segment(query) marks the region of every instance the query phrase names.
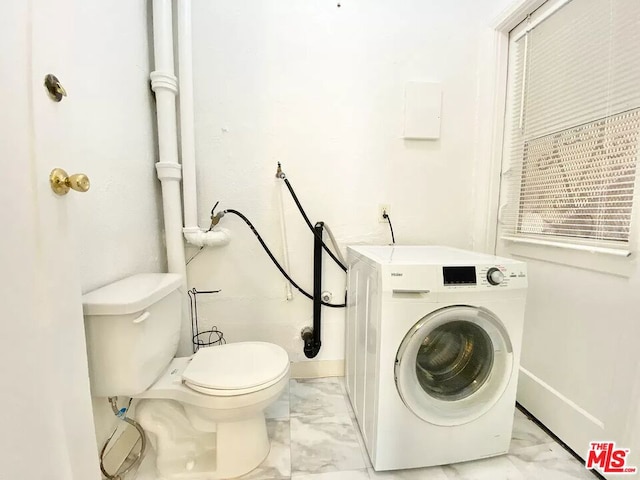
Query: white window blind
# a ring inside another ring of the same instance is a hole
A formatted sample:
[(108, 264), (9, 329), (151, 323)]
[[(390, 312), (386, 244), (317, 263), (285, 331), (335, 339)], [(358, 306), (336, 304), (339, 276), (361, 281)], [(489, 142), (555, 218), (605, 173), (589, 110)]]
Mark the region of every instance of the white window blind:
[(632, 221), (640, 129), (640, 0), (572, 0), (518, 38), (513, 40), (510, 70), (510, 116), (507, 120), (505, 170), (502, 177), (506, 201), (501, 213), (502, 237), (532, 238), (624, 249), (628, 248)]

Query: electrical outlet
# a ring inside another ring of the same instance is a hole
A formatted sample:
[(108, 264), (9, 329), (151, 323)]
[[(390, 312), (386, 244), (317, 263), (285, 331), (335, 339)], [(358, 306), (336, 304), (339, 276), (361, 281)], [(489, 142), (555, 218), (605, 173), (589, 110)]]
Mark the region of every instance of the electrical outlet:
[(386, 212), (387, 215), (390, 215), (390, 205), (388, 204), (380, 204), (378, 208), (378, 219), (379, 223), (386, 223), (389, 221), (382, 216)]

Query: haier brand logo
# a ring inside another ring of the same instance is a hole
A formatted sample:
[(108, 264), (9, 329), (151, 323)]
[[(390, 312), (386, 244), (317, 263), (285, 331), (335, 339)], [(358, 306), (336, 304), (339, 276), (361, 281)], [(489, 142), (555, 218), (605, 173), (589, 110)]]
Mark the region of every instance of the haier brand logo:
[(396, 272), (392, 272), (391, 275), (393, 277), (402, 277), (403, 275), (403, 273)]
[(631, 474), (636, 473), (637, 467), (626, 466), (627, 456), (630, 449), (620, 449), (615, 448), (615, 442), (590, 442), (590, 447), (585, 465), (587, 469), (597, 468), (604, 473), (610, 473)]

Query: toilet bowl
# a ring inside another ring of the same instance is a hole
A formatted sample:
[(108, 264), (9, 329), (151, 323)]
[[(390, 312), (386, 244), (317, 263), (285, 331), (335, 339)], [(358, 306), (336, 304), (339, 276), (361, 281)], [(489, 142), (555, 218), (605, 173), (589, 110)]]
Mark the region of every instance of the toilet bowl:
[(201, 349), (192, 357), (175, 358), (161, 377), (147, 390), (136, 397), (144, 400), (139, 403), (136, 412), (138, 420), (148, 434), (157, 454), (156, 466), (162, 479), (212, 479), (232, 478), (248, 473), (259, 465), (269, 453), (269, 442), (263, 410), (280, 397), (289, 380), (289, 363), (287, 353), (276, 345), (259, 342), (242, 342)]
[(181, 321), (181, 276), (172, 274), (139, 274), (108, 285), (83, 296), (91, 390), (94, 397), (128, 396), (139, 400), (135, 415), (146, 432), (157, 453), (156, 466), (162, 480), (215, 480), (240, 476), (256, 468), (266, 457), (270, 450), (264, 414), (265, 408), (277, 400), (287, 385), (289, 377), (289, 361), (287, 353), (277, 345), (261, 342), (241, 342), (203, 348), (190, 357), (176, 357)]

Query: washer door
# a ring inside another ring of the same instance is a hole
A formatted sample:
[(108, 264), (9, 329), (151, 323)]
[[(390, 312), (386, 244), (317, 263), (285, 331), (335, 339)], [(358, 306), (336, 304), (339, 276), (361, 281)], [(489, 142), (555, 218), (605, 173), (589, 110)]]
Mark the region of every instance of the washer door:
[(479, 417), (491, 409), (503, 394), (511, 377), (513, 365), (513, 352), (511, 342), (504, 326), (494, 314), (484, 308), (468, 306), (451, 306), (436, 311), (422, 318), (408, 333), (403, 340), (397, 353), (395, 365), (395, 377), (397, 389), (405, 405), (418, 417), (435, 425), (450, 426), (467, 423)]

